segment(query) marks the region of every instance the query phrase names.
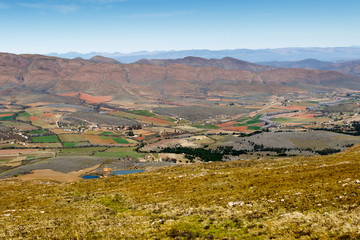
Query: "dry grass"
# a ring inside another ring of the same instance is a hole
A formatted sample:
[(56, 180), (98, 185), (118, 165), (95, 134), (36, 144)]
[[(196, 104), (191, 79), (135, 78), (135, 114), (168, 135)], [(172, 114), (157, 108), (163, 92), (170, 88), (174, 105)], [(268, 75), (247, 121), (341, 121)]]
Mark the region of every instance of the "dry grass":
[(355, 147), (345, 152), (331, 156), (315, 157), (303, 157), (218, 163), (207, 163), (170, 167), (144, 173), (70, 183), (60, 183), (45, 181), (34, 181), (26, 182), (15, 180), (0, 181), (0, 238), (9, 239), (172, 239), (332, 239), (360, 239), (360, 184), (355, 182), (360, 176), (360, 147)]

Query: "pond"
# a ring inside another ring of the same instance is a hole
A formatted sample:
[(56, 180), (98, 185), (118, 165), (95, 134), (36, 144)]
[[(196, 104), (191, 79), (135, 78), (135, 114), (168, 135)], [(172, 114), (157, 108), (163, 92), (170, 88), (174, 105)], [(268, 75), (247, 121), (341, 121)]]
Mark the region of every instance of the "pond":
[(135, 173), (140, 173), (146, 171), (144, 170), (120, 170), (118, 171), (117, 171), (112, 172), (116, 175), (123, 175)]
[[(146, 171), (144, 170), (121, 170), (117, 171), (113, 171), (114, 175), (123, 175), (136, 173), (140, 173)], [(99, 176), (91, 175), (84, 175), (86, 176), (82, 176), (82, 178), (87, 179), (95, 179), (99, 178)]]
[(87, 175), (83, 176), (84, 179), (95, 179), (99, 178), (99, 176)]

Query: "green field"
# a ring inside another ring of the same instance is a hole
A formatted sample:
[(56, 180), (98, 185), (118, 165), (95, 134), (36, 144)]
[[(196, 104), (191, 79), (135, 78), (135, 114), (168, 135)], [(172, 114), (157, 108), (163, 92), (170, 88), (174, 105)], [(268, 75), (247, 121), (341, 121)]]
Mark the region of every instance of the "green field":
[(147, 110), (133, 110), (128, 112), (138, 115), (150, 117), (154, 117), (160, 119), (172, 122), (175, 122), (176, 120), (168, 116), (164, 116), (155, 114)]
[(135, 151), (136, 148), (134, 147), (110, 147), (112, 148), (108, 148), (105, 152), (130, 152)]
[[(71, 145), (70, 143), (69, 147), (62, 150), (58, 153), (58, 156), (89, 156), (99, 151), (103, 151), (107, 148), (105, 147), (76, 147), (76, 144), (75, 147), (71, 147)], [(65, 145), (64, 146), (65, 148)]]
[(130, 110), (132, 111), (128, 111), (131, 113), (144, 116), (153, 117), (157, 117), (157, 115), (147, 110)]
[(242, 123), (240, 122), (243, 122), (247, 121), (251, 119), (251, 117), (245, 117), (241, 118), (235, 121)]
[(259, 121), (259, 120), (262, 115), (258, 115), (256, 116), (250, 120), (246, 122), (246, 124), (251, 125), (252, 124), (261, 123), (261, 121)]
[(100, 157), (126, 157), (139, 158), (144, 156), (146, 154), (136, 152), (135, 149), (135, 147), (114, 147), (108, 149), (104, 152), (98, 152), (94, 155)]
[(57, 136), (55, 135), (50, 135), (49, 136), (45, 136), (33, 137), (32, 140), (34, 143), (56, 143), (60, 142)]
[(38, 130), (30, 131), (29, 134), (44, 134), (48, 132), (45, 130), (40, 129)]
[(113, 135), (116, 133), (112, 132), (103, 132), (98, 135)]
[(72, 148), (76, 146), (75, 142), (63, 142), (63, 146), (67, 148)]
[(18, 114), (18, 117), (28, 117), (33, 116), (27, 112), (22, 112)]
[(214, 125), (193, 125), (193, 127), (205, 129), (217, 129), (220, 128)]
[(14, 116), (7, 116), (3, 117), (0, 117), (0, 121), (10, 121), (14, 119)]
[(249, 125), (248, 130), (256, 130), (254, 131), (258, 130), (261, 130), (261, 127), (257, 126), (250, 126)]
[(126, 144), (130, 142), (125, 139), (116, 137), (113, 137), (99, 136), (103, 139), (111, 139), (115, 141), (116, 143), (121, 144)]

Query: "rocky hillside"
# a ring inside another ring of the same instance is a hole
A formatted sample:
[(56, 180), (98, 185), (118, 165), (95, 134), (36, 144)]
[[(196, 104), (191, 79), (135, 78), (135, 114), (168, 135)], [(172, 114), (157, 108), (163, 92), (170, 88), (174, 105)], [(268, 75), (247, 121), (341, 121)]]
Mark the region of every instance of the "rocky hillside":
[(149, 64), (161, 66), (167, 66), (177, 64), (185, 65), (190, 66), (195, 68), (206, 67), (213, 67), (222, 68), (228, 70), (244, 70), (252, 72), (258, 72), (268, 70), (272, 70), (276, 68), (272, 67), (260, 65), (228, 57), (220, 59), (208, 59), (197, 57), (187, 57), (179, 59), (152, 59), (154, 60), (143, 59), (135, 63), (140, 64)]
[(127, 175), (95, 180), (85, 180), (73, 183), (59, 183), (47, 180), (26, 182), (15, 180), (2, 180), (0, 186), (0, 239), (7, 239), (359, 239), (360, 201), (360, 147), (355, 147), (345, 152), (329, 156), (283, 158), (277, 159), (193, 164), (164, 168), (139, 174)]
[[(3, 53), (0, 57), (0, 88), (1, 94), (6, 94), (11, 89), (25, 89), (37, 92), (57, 93), (80, 92), (86, 92), (96, 95), (127, 96), (139, 96), (156, 98), (169, 96), (182, 97), (186, 96), (199, 97), (228, 94), (245, 95), (253, 94), (289, 92), (301, 89), (338, 88), (360, 89), (360, 78), (336, 72), (328, 71), (293, 69), (270, 70), (255, 72), (244, 70), (229, 70), (222, 67), (206, 66), (190, 66), (186, 64), (167, 64), (163, 65), (141, 64), (124, 64), (108, 62), (108, 59), (94, 62), (81, 59), (66, 59), (37, 55), (18, 55)], [(237, 61), (230, 59), (223, 59), (219, 62), (227, 61), (232, 62)], [(226, 68), (232, 68), (228, 64)]]
[(263, 62), (258, 64), (279, 68), (293, 68), (314, 69), (328, 71), (335, 71), (355, 76), (360, 76), (360, 60), (345, 61), (337, 62), (327, 62), (321, 61), (314, 59), (308, 59), (300, 61), (272, 62)]

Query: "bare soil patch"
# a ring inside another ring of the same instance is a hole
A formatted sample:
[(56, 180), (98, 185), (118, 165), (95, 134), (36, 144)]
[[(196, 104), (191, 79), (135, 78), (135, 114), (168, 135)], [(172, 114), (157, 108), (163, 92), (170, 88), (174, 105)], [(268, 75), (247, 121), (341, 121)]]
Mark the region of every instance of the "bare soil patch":
[(65, 173), (48, 169), (33, 170), (31, 174), (23, 175), (15, 178), (18, 179), (27, 181), (32, 180), (36, 180), (40, 179), (40, 180), (44, 179), (53, 180), (61, 182), (71, 182), (81, 180), (81, 175), (83, 175), (96, 169), (101, 166), (100, 165), (100, 164), (97, 165), (92, 167), (77, 171), (73, 171), (68, 173)]

